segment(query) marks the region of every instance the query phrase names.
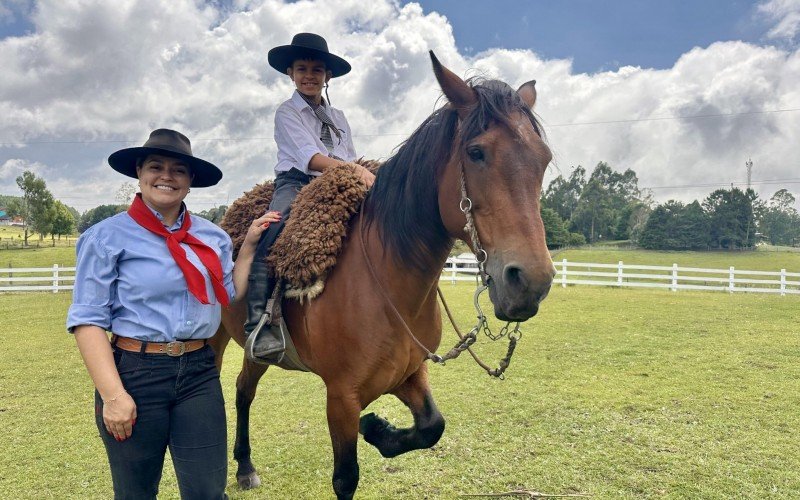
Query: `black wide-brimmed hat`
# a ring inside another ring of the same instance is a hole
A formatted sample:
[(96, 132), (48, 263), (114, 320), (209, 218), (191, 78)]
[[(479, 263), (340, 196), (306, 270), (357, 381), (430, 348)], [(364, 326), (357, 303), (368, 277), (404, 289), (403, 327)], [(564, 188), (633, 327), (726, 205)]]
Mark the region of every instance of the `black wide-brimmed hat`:
[(268, 52), (269, 65), (285, 75), (287, 68), (291, 67), (293, 62), (298, 59), (317, 59), (326, 62), (326, 69), (332, 71), (332, 77), (337, 77), (348, 73), (351, 69), (350, 64), (344, 59), (329, 52), (326, 40), (319, 35), (312, 33), (298, 33), (293, 38), (291, 44), (275, 47)]
[(137, 178), (136, 165), (137, 160), (151, 154), (156, 154), (178, 158), (186, 162), (190, 168), (193, 176), (191, 187), (207, 187), (217, 184), (222, 177), (222, 173), (220, 169), (211, 163), (193, 156), (189, 139), (184, 135), (173, 130), (165, 129), (157, 129), (152, 132), (142, 147), (125, 148), (110, 155), (108, 159), (109, 165), (115, 170), (129, 177)]

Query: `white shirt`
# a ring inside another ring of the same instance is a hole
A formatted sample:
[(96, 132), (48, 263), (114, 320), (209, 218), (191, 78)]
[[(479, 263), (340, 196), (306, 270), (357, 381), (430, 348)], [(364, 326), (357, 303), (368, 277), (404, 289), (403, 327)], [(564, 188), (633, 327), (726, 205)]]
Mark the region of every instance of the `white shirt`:
[[(274, 138), (278, 147), (276, 173), (289, 170), (293, 168), (312, 176), (317, 176), (322, 174), (308, 168), (311, 158), (318, 153), (328, 157), (328, 150), (320, 139), (322, 124), (311, 108), (299, 94), (295, 91), (290, 99), (282, 103), (276, 111), (275, 118)], [(331, 133), (334, 145), (332, 154), (346, 161), (354, 161), (357, 156), (353, 145), (350, 127), (342, 111), (327, 105), (326, 110), (333, 123), (341, 130), (341, 142), (332, 131)]]

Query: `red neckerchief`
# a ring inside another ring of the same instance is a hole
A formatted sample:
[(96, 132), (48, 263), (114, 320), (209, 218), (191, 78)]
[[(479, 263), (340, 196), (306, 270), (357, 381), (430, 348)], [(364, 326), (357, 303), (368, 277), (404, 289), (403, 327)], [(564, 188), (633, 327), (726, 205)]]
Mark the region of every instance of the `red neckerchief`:
[(222, 268), (220, 260), (214, 250), (188, 232), (191, 226), (191, 220), (189, 212), (185, 210), (183, 222), (180, 229), (174, 232), (168, 231), (163, 224), (142, 200), (141, 193), (137, 194), (128, 211), (131, 218), (141, 226), (153, 233), (165, 238), (168, 249), (173, 258), (182, 271), (187, 283), (189, 291), (203, 304), (209, 304), (204, 277), (198, 269), (187, 259), (185, 250), (179, 244), (184, 243), (190, 246), (207, 270), (218, 302), (225, 306), (229, 305), (229, 298), (222, 279)]

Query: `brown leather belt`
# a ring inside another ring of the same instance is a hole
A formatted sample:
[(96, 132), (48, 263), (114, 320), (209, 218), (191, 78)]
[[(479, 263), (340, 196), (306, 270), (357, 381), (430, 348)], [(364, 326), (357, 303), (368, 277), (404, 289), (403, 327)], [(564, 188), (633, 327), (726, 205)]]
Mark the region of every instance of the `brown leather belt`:
[[(201, 349), (206, 345), (207, 340), (203, 339), (183, 341), (163, 342), (145, 342), (130, 338), (113, 335), (110, 343), (117, 348), (127, 351), (134, 352), (143, 352), (149, 354), (164, 354), (170, 356), (178, 356)], [(144, 350), (141, 348), (144, 344)]]

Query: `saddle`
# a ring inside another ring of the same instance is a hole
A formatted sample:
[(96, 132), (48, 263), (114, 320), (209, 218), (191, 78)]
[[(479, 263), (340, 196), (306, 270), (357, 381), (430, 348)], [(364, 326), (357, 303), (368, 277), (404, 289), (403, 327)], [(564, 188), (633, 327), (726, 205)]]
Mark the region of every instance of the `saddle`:
[[(268, 303), (266, 319), (273, 329), (278, 329), (286, 344), (286, 353), (279, 366), (286, 369), (308, 371), (298, 357), (282, 315), (281, 304), (283, 297), (304, 301), (311, 300), (323, 292), (326, 278), (335, 265), (344, 243), (351, 218), (359, 209), (368, 192), (356, 172), (354, 164), (346, 164), (326, 169), (324, 173), (302, 189), (292, 204), (291, 213), (282, 232), (273, 246), (267, 260), (272, 271), (280, 281)], [(235, 260), (251, 222), (267, 212), (274, 190), (274, 182), (268, 181), (257, 185), (234, 202), (226, 212), (220, 225), (232, 238)], [(246, 347), (250, 359), (258, 360), (258, 339), (248, 339)], [(380, 166), (379, 162), (361, 159), (356, 162), (375, 173)]]
[[(322, 293), (326, 277), (335, 265), (347, 233), (350, 219), (358, 210), (367, 193), (356, 172), (353, 164), (344, 164), (327, 170), (302, 189), (291, 206), (291, 213), (281, 234), (273, 246), (267, 261), (275, 275), (286, 283), (285, 297), (301, 300), (312, 299)], [(220, 225), (231, 237), (234, 247), (234, 260), (237, 256), (249, 226), (253, 220), (266, 213), (274, 190), (274, 182), (268, 181), (256, 186), (234, 202), (226, 212)], [(376, 172), (381, 163), (361, 159), (355, 162)]]

